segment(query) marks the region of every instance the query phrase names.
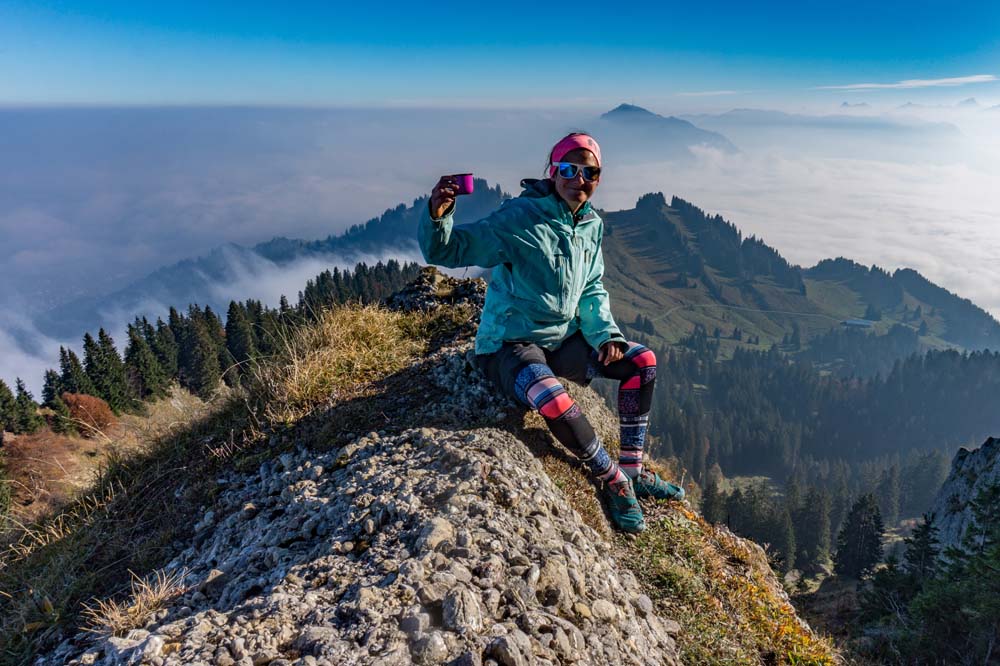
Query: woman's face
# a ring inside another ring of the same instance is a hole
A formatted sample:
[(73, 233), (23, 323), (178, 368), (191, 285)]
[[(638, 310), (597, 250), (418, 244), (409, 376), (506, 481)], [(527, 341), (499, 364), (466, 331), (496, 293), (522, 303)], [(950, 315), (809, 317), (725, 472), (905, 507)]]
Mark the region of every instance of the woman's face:
[[(554, 181), (556, 191), (575, 213), (592, 195), (599, 184), (599, 179), (592, 181), (586, 181), (583, 177), (581, 169), (573, 179), (565, 179), (556, 174), (552, 177)], [(593, 166), (599, 166), (597, 159), (591, 151), (581, 148), (577, 148), (565, 154), (561, 161)]]

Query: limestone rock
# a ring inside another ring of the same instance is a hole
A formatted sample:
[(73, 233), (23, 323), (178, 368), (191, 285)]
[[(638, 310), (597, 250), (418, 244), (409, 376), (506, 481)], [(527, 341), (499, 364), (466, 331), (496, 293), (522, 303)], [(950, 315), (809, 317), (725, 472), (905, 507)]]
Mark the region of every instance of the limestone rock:
[(938, 537), (941, 553), (949, 546), (959, 546), (965, 531), (972, 521), (972, 514), (970, 503), (981, 489), (992, 482), (1000, 482), (1000, 438), (989, 438), (982, 446), (973, 450), (962, 448), (954, 457), (949, 475), (939, 491), (931, 509), (935, 516), (934, 524), (938, 529)]

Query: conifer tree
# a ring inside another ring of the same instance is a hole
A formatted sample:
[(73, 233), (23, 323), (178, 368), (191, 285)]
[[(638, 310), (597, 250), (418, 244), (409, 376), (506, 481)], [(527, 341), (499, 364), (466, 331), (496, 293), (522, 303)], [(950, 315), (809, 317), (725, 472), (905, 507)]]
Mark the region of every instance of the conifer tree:
[(257, 352), (261, 355), (270, 355), (283, 349), (284, 341), (287, 335), (290, 318), (282, 319), (274, 315), (272, 311), (266, 310), (261, 312), (254, 326), (254, 330)]
[(184, 322), (184, 329), (182, 335), (178, 338), (179, 346), (179, 361), (180, 371), (184, 378), (185, 385), (195, 393), (199, 392), (200, 381), (198, 377), (206, 354), (212, 354), (215, 358), (214, 365), (218, 367), (218, 347), (216, 343), (216, 337), (212, 332), (212, 324), (206, 320), (205, 311), (197, 304), (190, 304)]
[(184, 335), (186, 324), (185, 318), (172, 306), (169, 308), (168, 319), (168, 324), (175, 340), (179, 344)]
[(37, 411), (39, 407), (21, 379), (16, 379), (15, 417), (14, 434), (32, 434), (44, 425), (44, 420)]
[(221, 376), (226, 385), (230, 387), (235, 387), (239, 385), (241, 374), (241, 369), (226, 346), (222, 346), (218, 352), (218, 360)]
[(846, 474), (842, 467), (837, 473), (834, 481), (831, 485), (831, 497), (830, 524), (831, 536), (839, 533), (847, 514), (852, 501)]
[(712, 480), (708, 485), (702, 495), (702, 514), (706, 521), (714, 524), (721, 522), (725, 519), (725, 504), (726, 500), (725, 495), (721, 493), (716, 483)]
[(924, 514), (921, 521), (913, 530), (910, 536), (904, 539), (906, 550), (904, 558), (904, 566), (906, 570), (915, 580), (919, 584), (934, 577), (937, 573), (939, 568), (938, 556), (939, 552), (939, 543), (937, 537), (938, 528), (933, 525), (934, 514)]
[(152, 350), (155, 339), (156, 329), (148, 320), (144, 315), (142, 318), (137, 317), (134, 324)]
[(784, 494), (785, 504), (793, 518), (797, 516), (801, 508), (802, 496), (802, 492), (798, 477), (793, 475), (786, 484)]
[(740, 488), (736, 488), (728, 496), (726, 500), (726, 523), (729, 528), (734, 531), (741, 531), (750, 522), (747, 519), (747, 507), (743, 492)]
[(52, 407), (54, 401), (58, 399), (64, 391), (59, 373), (52, 369), (47, 369), (44, 375), (44, 382), (42, 394), (43, 404), (48, 407)]
[(104, 388), (106, 381), (104, 374), (104, 367), (100, 349), (97, 342), (89, 332), (84, 334), (83, 345), (83, 349), (84, 357), (83, 364), (87, 376), (93, 390), (92, 394), (107, 401)]
[(857, 578), (861, 578), (871, 573), (882, 558), (882, 542), (884, 529), (877, 502), (873, 494), (869, 493), (860, 497), (851, 508), (838, 535), (835, 559), (835, 569), (838, 574)]
[(895, 622), (904, 616), (906, 607), (912, 598), (910, 578), (899, 564), (898, 558), (893, 553), (886, 558), (885, 565), (874, 572), (870, 585), (860, 590), (860, 619), (866, 622), (877, 621), (883, 618), (888, 618), (890, 622)]
[(60, 396), (56, 396), (49, 406), (53, 410), (54, 414), (52, 425), (53, 432), (65, 435), (72, 435), (77, 434), (77, 430), (76, 425), (72, 418), (71, 412), (66, 404)]
[(162, 397), (166, 394), (168, 379), (148, 343), (140, 328), (133, 324), (128, 327), (129, 342), (126, 350), (124, 362), (130, 394), (141, 400), (149, 400)]
[(830, 543), (830, 499), (826, 491), (812, 486), (808, 491), (796, 522), (796, 534), (798, 542), (799, 566), (804, 566), (810, 563), (818, 563), (826, 561), (829, 557)]
[(183, 377), (187, 388), (204, 399), (208, 399), (216, 389), (221, 378), (218, 349), (202, 318), (196, 315), (189, 318), (181, 344)]
[(230, 305), (227, 313), (226, 332), (226, 345), (233, 362), (238, 365), (231, 371), (235, 376), (239, 376), (245, 371), (247, 363), (257, 355), (253, 332), (242, 308), (234, 300)]
[(95, 395), (96, 389), (93, 384), (76, 354), (72, 350), (60, 347), (60, 360), (61, 386), (64, 392), (80, 394)]
[(217, 348), (225, 347), (225, 329), (221, 320), (210, 306), (206, 306), (203, 312), (203, 318), (206, 328)]
[(786, 506), (783, 511), (779, 514), (779, 538), (778, 542), (783, 564), (783, 570), (786, 572), (790, 571), (795, 567), (797, 549), (794, 525), (789, 507)]
[(132, 395), (128, 385), (124, 363), (111, 337), (102, 327), (98, 335), (98, 344), (100, 352), (102, 372), (106, 382), (103, 387), (98, 384), (98, 389), (106, 392), (107, 397), (102, 396), (113, 410), (117, 413), (135, 408), (136, 396)]
[(892, 465), (889, 469), (884, 471), (879, 482), (878, 491), (880, 511), (885, 522), (891, 526), (897, 522), (899, 513), (901, 494), (901, 483), (898, 465)]
[(157, 319), (155, 335), (150, 345), (163, 371), (168, 383), (178, 377), (178, 359), (179, 347), (171, 326), (167, 324), (161, 319)]
[(6, 383), (0, 378), (0, 432), (5, 430), (13, 432), (15, 425), (15, 407), (16, 403), (14, 395)]
[(180, 384), (192, 392), (196, 392), (194, 388), (196, 371), (195, 364), (196, 355), (194, 347), (198, 337), (194, 330), (196, 323), (201, 321), (201, 310), (195, 305), (189, 305), (187, 316), (174, 321), (173, 317), (170, 325), (171, 331), (175, 334), (178, 348), (178, 377)]

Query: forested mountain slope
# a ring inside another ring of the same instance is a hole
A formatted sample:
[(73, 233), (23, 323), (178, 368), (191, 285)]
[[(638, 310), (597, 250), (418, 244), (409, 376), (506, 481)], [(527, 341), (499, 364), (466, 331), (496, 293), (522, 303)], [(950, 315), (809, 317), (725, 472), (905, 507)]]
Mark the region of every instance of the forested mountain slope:
[[(759, 337), (762, 345), (780, 342), (797, 328), (802, 341), (840, 326), (845, 319), (873, 318), (875, 332), (884, 333), (897, 323), (920, 333), (922, 344), (928, 347), (956, 346), (973, 349), (1000, 349), (1000, 324), (984, 310), (932, 283), (908, 268), (891, 274), (877, 267), (866, 268), (844, 258), (825, 260), (807, 270), (789, 264), (777, 251), (755, 236), (744, 238), (735, 225), (675, 196), (668, 204), (662, 193), (650, 193), (640, 198), (633, 209), (605, 213), (607, 228), (605, 242), (606, 284), (614, 297), (615, 315), (623, 323), (653, 328), (646, 332), (668, 343), (675, 342), (698, 324), (727, 338), (738, 328), (745, 344), (747, 337)], [(725, 345), (723, 353), (731, 352), (732, 345)]]
[[(980, 307), (930, 282), (910, 268), (890, 274), (877, 267), (866, 268), (844, 258), (826, 260), (807, 270), (789, 264), (776, 250), (757, 237), (744, 238), (736, 225), (675, 196), (668, 204), (662, 192), (643, 195), (632, 209), (602, 212), (606, 220), (605, 257), (607, 286), (613, 296), (613, 311), (621, 324), (651, 327), (650, 334), (665, 343), (675, 343), (699, 323), (712, 333), (717, 327), (723, 339), (738, 331), (739, 342), (768, 346), (796, 333), (801, 341), (840, 327), (844, 319), (866, 317), (877, 319), (872, 330), (881, 334), (900, 324), (919, 334), (920, 339), (900, 350), (900, 356), (923, 347), (1000, 348), (1000, 324)], [(279, 238), (248, 248), (230, 245), (201, 257), (158, 270), (145, 279), (106, 297), (64, 306), (45, 315), (39, 323), (45, 332), (62, 336), (77, 335), (86, 328), (96, 328), (95, 313), (117, 311), (133, 313), (152, 302), (170, 305), (199, 301), (221, 310), (227, 303), (211, 303), (213, 288), (266, 266), (279, 267), (304, 258), (369, 258), (375, 255), (418, 255), (415, 240), (417, 222), (427, 200), (422, 197), (409, 206), (402, 204), (338, 236), (313, 241)], [(475, 193), (460, 200), (455, 219), (460, 223), (482, 219), (509, 195), (477, 178)], [(725, 343), (722, 356), (730, 356), (735, 344)]]

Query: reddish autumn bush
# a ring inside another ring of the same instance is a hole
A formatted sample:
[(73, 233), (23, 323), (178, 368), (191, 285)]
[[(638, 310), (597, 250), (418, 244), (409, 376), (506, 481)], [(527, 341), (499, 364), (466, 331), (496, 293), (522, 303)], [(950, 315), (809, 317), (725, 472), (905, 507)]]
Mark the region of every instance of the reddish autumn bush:
[(67, 393), (62, 394), (62, 399), (68, 407), (71, 417), (77, 424), (77, 429), (84, 437), (91, 437), (106, 430), (117, 423), (117, 419), (107, 403), (103, 400), (97, 397), (85, 394)]

